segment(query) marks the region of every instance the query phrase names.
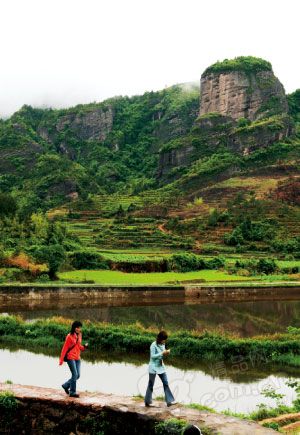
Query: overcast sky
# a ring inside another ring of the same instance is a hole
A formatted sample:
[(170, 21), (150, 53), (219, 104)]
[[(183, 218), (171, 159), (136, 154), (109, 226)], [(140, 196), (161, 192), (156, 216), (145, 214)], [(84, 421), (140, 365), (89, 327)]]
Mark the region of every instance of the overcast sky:
[(291, 92), (300, 87), (299, 66), (299, 0), (49, 0), (0, 0), (0, 21), (1, 51), (0, 74), (0, 117), (9, 115), (25, 104), (36, 106), (66, 107), (75, 104), (101, 100), (117, 95), (141, 94), (146, 91), (161, 89), (172, 84), (199, 80), (204, 69), (215, 61), (242, 55), (251, 55), (265, 58), (271, 62), (275, 73), (282, 82), (287, 92)]

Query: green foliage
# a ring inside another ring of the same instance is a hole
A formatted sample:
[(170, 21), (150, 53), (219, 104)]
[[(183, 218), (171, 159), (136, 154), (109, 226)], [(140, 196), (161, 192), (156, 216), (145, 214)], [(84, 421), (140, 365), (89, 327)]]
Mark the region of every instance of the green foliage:
[(202, 76), (205, 76), (211, 73), (221, 74), (222, 73), (234, 71), (242, 71), (248, 73), (256, 73), (260, 71), (272, 71), (272, 67), (270, 63), (264, 59), (258, 58), (251, 56), (240, 56), (242, 57), (237, 57), (233, 59), (226, 59), (221, 62), (219, 61), (207, 68), (204, 72)]
[(289, 254), (293, 254), (297, 257), (300, 257), (300, 237), (293, 237), (291, 238), (287, 238), (283, 240), (278, 238), (272, 241), (271, 245), (275, 252), (277, 252)]
[(266, 422), (268, 423), (263, 423), (262, 426), (265, 427), (278, 431), (279, 431), (279, 424), (275, 422)]
[(186, 253), (184, 254), (174, 254), (169, 260), (170, 269), (173, 270), (181, 272), (186, 272), (194, 270), (199, 270), (204, 268), (204, 261), (194, 254), (190, 253)]
[(244, 269), (249, 271), (255, 274), (264, 274), (268, 275), (273, 273), (278, 270), (277, 264), (276, 263), (274, 259), (270, 258), (264, 258), (257, 260), (253, 259), (247, 260), (237, 260), (235, 263), (235, 268), (236, 270), (240, 269)]
[(2, 218), (6, 216), (14, 216), (17, 210), (17, 204), (15, 200), (11, 195), (4, 193), (0, 193), (0, 218)]
[(270, 274), (274, 273), (276, 271), (277, 267), (274, 259), (269, 259), (263, 258), (259, 260), (257, 266), (257, 270), (259, 273)]
[(251, 124), (251, 121), (249, 119), (243, 118), (239, 118), (237, 122), (238, 127), (245, 127)]
[(36, 260), (41, 263), (46, 263), (49, 267), (49, 277), (54, 278), (61, 265), (65, 259), (66, 256), (64, 248), (58, 244), (51, 244), (53, 245), (35, 246), (30, 249), (31, 253)]
[(267, 220), (263, 221), (253, 222), (248, 216), (230, 233), (226, 233), (224, 237), (225, 243), (232, 246), (236, 246), (244, 243), (247, 241), (262, 241), (269, 240), (273, 238), (275, 234), (276, 223), (273, 221), (271, 222)]
[[(67, 195), (75, 191), (84, 199), (87, 192), (98, 193), (121, 191), (139, 192), (157, 185), (156, 176), (158, 157), (156, 151), (162, 142), (168, 142), (174, 135), (169, 119), (178, 118), (178, 127), (176, 137), (187, 133), (191, 127), (199, 104), (199, 85), (190, 85), (178, 85), (156, 92), (148, 92), (140, 96), (113, 98), (97, 104), (79, 105), (73, 108), (60, 110), (44, 109), (36, 109), (26, 105), (6, 121), (0, 123), (0, 149), (7, 149), (8, 153), (0, 167), (0, 188), (10, 191), (14, 187), (16, 196), (25, 199), (34, 195), (39, 206), (44, 210), (68, 201)], [(93, 137), (89, 138), (84, 129), (86, 117), (94, 111), (106, 112), (108, 118), (113, 113), (112, 131), (108, 129), (106, 138), (102, 140)], [(82, 119), (82, 126), (74, 123), (74, 119)], [(31, 208), (29, 214), (38, 209)]]
[(182, 432), (187, 423), (185, 420), (173, 418), (169, 419), (162, 422), (156, 423), (155, 428), (155, 434), (158, 435), (180, 435)]
[[(271, 336), (248, 338), (236, 338), (208, 332), (200, 333), (179, 330), (172, 334), (168, 341), (174, 357), (205, 361), (233, 361), (238, 356), (254, 365), (259, 365), (277, 362), (277, 357), (292, 354), (297, 355), (300, 351), (299, 333), (295, 335), (283, 333)], [(136, 325), (119, 325), (96, 323), (87, 323), (84, 327), (84, 336), (94, 351), (107, 350), (113, 351), (144, 354), (148, 352), (149, 347), (155, 336), (155, 332)], [(70, 326), (66, 321), (60, 322), (56, 319), (39, 320), (31, 323), (27, 323), (17, 318), (10, 316), (0, 316), (0, 343), (13, 343), (28, 347), (40, 345), (46, 348), (59, 349)]]
[(217, 257), (208, 260), (200, 257), (192, 253), (184, 253), (180, 254), (175, 254), (171, 256), (168, 260), (169, 270), (173, 270), (179, 272), (188, 272), (194, 270), (210, 269), (209, 270), (224, 268), (225, 264), (225, 259), (221, 257)]
[(81, 249), (83, 250), (77, 251), (69, 252), (68, 257), (70, 264), (76, 269), (108, 269), (109, 265), (108, 261), (104, 259), (102, 255), (95, 251), (88, 250)]
[(296, 121), (300, 121), (300, 89), (297, 89), (297, 90), (287, 96), (289, 108), (290, 113)]
[[(276, 115), (276, 111), (279, 105), (274, 105), (275, 109), (272, 110), (275, 112), (274, 116), (271, 112), (272, 116), (271, 116), (256, 120), (252, 122), (246, 122), (248, 123), (243, 122), (241, 126), (239, 122), (238, 125), (234, 130), (234, 134), (244, 135), (245, 134), (255, 134), (255, 133), (265, 129), (273, 131), (279, 131), (285, 129), (286, 125), (289, 120), (287, 115), (280, 113)], [(266, 110), (271, 110), (271, 103), (266, 108)]]
[(0, 392), (0, 420), (2, 428), (5, 432), (6, 433), (11, 433), (11, 424), (14, 417), (18, 408), (18, 402), (14, 395), (11, 392), (7, 391), (2, 391), (4, 392)]

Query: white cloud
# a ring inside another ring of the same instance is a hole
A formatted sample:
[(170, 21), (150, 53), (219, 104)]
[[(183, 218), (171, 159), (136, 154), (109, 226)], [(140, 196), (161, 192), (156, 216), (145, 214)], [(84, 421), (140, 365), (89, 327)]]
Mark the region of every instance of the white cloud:
[(156, 90), (175, 83), (199, 80), (204, 69), (215, 61), (242, 55), (252, 55), (262, 57), (272, 62), (275, 73), (283, 83), (288, 93), (299, 87), (298, 33), (297, 35), (299, 8), (297, 0), (255, 0), (251, 1), (229, 0), (212, 0), (208, 2), (197, 0), (1, 0), (0, 7), (1, 65), (0, 70), (0, 115), (8, 115), (24, 104), (63, 107), (85, 102), (99, 101), (115, 95), (138, 94), (148, 90)]

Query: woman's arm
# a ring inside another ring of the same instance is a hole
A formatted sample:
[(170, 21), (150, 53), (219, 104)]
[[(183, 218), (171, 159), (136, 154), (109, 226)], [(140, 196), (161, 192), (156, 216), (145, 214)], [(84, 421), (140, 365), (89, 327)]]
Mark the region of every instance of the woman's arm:
[(64, 361), (64, 358), (66, 354), (67, 353), (69, 348), (72, 346), (73, 342), (71, 336), (68, 334), (65, 340), (65, 342), (62, 348), (62, 349), (59, 361), (59, 365), (62, 365)]
[(82, 336), (80, 333), (79, 342), (79, 347), (81, 351), (83, 351), (87, 348), (85, 346), (81, 344), (82, 342)]
[(156, 343), (152, 343), (152, 345), (150, 347), (150, 355), (152, 359), (162, 359), (163, 355), (163, 351), (160, 351), (155, 344)]

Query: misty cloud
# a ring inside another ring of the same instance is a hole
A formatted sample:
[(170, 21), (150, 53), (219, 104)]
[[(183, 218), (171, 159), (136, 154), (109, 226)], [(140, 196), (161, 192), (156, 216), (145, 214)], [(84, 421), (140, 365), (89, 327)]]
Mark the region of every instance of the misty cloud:
[(263, 2), (255, 0), (241, 8), (240, 0), (214, 0), (210, 2), (173, 0), (147, 2), (139, 0), (90, 0), (86, 2), (79, 0), (3, 0), (0, 7), (1, 25), (0, 116), (8, 116), (25, 104), (36, 106), (64, 107), (101, 100), (117, 95), (131, 95), (159, 89), (178, 83), (199, 81), (201, 74), (207, 66), (216, 61), (241, 55), (251, 55), (265, 58), (273, 64), (274, 71), (289, 93), (299, 87), (298, 42), (298, 28), (299, 6), (294, 0)]

